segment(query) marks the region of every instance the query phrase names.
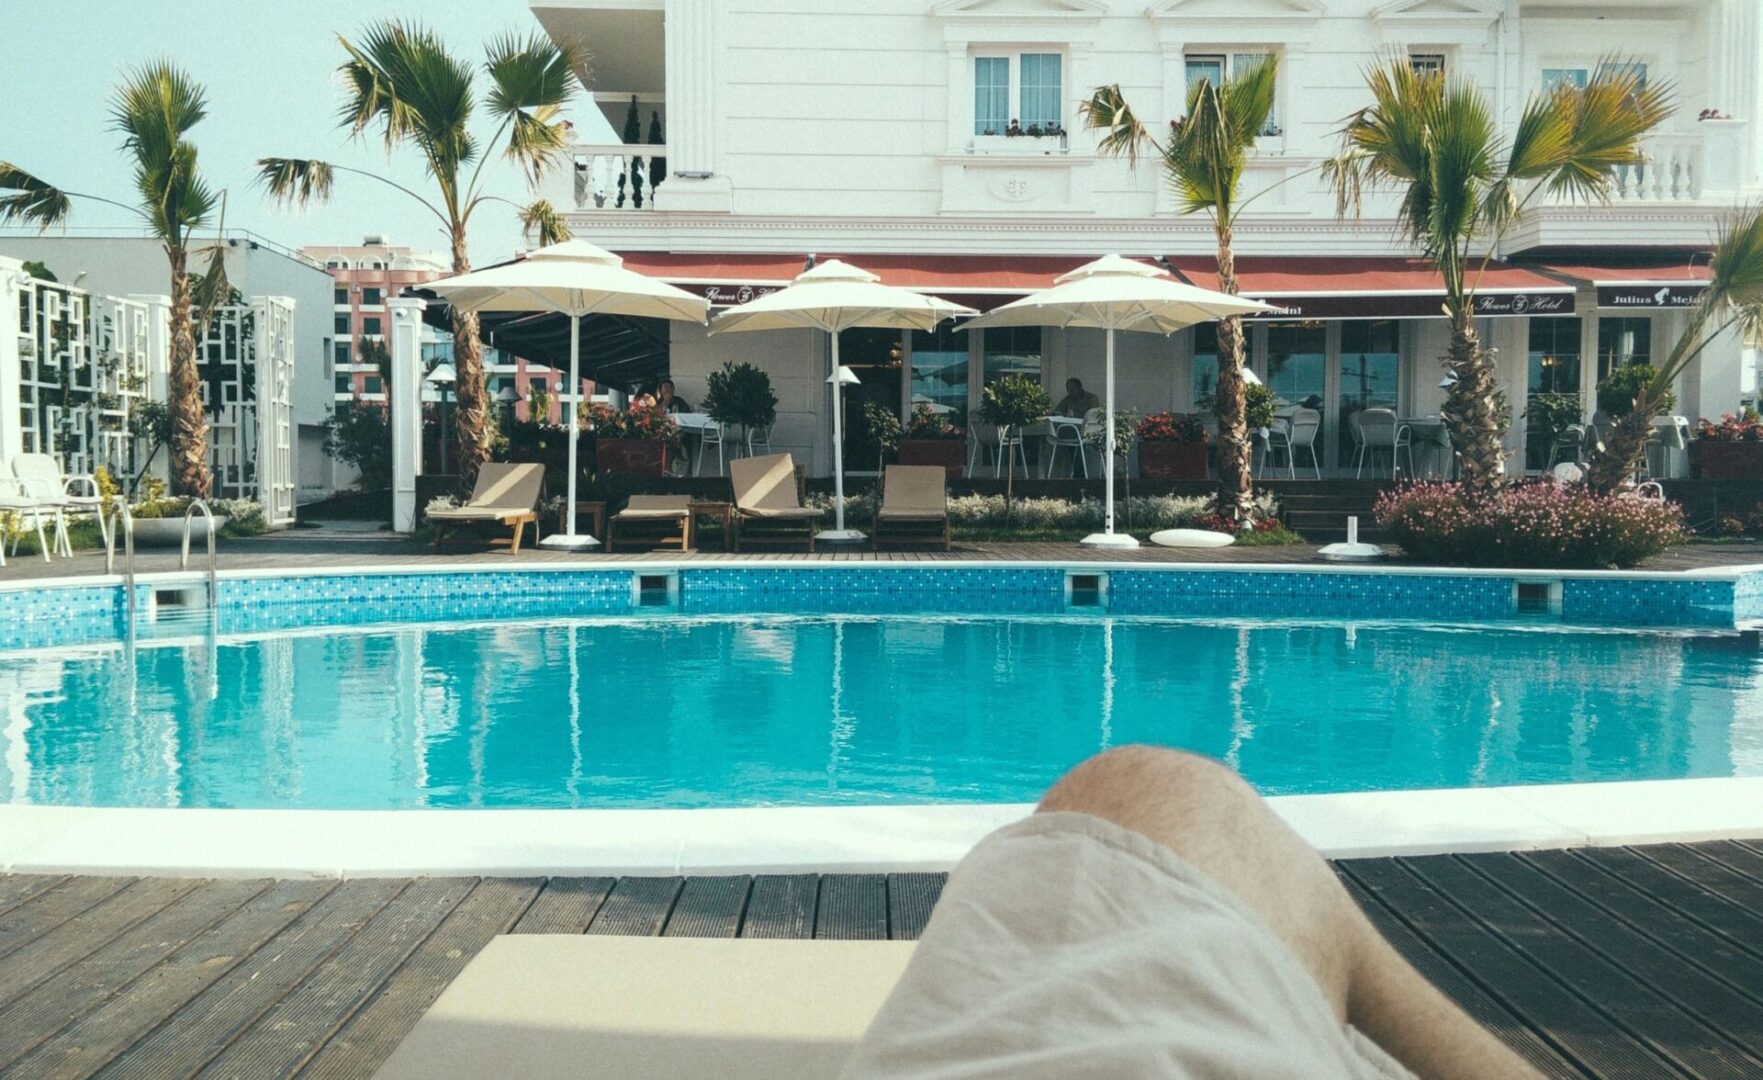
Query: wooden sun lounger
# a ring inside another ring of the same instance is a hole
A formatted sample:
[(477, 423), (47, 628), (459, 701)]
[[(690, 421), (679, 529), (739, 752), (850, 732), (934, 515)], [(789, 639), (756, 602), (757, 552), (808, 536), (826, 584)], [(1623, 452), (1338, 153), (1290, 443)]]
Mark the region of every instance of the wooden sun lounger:
[(943, 550), (949, 550), (951, 537), (946, 493), (947, 471), (941, 466), (916, 466), (890, 465), (885, 470), (882, 491), (882, 501), (873, 527), (872, 544), (878, 549), (884, 543), (913, 543), (940, 544)]
[(625, 508), (610, 519), (606, 537), (606, 552), (614, 552), (620, 539), (633, 546), (651, 547), (676, 543), (682, 552), (692, 548), (693, 519), (689, 495), (631, 495)]
[(808, 552), (814, 551), (814, 535), (823, 511), (802, 505), (797, 485), (796, 467), (792, 456), (788, 453), (736, 459), (728, 463), (734, 494), (734, 549), (740, 552), (743, 542), (804, 544)]
[(536, 512), (542, 493), (544, 478), (543, 466), (535, 463), (484, 463), (480, 467), (472, 494), (463, 506), (429, 511), (426, 518), (436, 527), (435, 550), (440, 552), (446, 529), (451, 525), (488, 522), (513, 527), (509, 553), (518, 554), (525, 525), (536, 524)]
[(633, 1080), (714, 1076), (723, 1080), (816, 1080), (834, 1077), (899, 977), (915, 945), (905, 941), (777, 940), (557, 935), (506, 935), (493, 938), (437, 999), (377, 1073), (377, 1080), (442, 1080), (501, 1076), (535, 1080), (586, 1078)]

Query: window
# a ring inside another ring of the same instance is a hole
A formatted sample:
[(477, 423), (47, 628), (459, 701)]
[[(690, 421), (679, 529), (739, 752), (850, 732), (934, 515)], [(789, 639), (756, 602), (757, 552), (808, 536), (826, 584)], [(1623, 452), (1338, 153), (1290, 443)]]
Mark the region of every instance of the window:
[(344, 341), (334, 342), (332, 352), (335, 365), (346, 365), (352, 362), (349, 342)]
[(349, 305), (349, 290), (345, 287), (338, 287), (334, 289), (334, 304), (344, 306)]
[(967, 334), (954, 332), (950, 323), (945, 322), (932, 331), (913, 331), (911, 337), (911, 366), (910, 407), (925, 405), (953, 410), (957, 422), (968, 407), (969, 369), (969, 340)]
[(378, 317), (365, 317), (363, 320), (363, 333), (367, 335), (380, 335), (382, 332), (382, 320)]
[(383, 303), (382, 290), (376, 287), (368, 287), (364, 289), (363, 304), (370, 306), (378, 306)]
[(1600, 317), (1598, 325), (1598, 379), (1606, 378), (1614, 368), (1633, 363), (1650, 364), (1651, 317), (1614, 318)]
[(1218, 371), (1218, 344), (1216, 323), (1201, 323), (1194, 327), (1194, 350), (1192, 370), (1192, 401), (1196, 410), (1210, 413), (1212, 409)]
[(1063, 131), (1063, 56), (1057, 53), (1022, 53), (1006, 55), (975, 56), (974, 61), (974, 135), (1006, 135), (1013, 120), (1024, 133), (1032, 127), (1044, 132)]
[(1442, 76), (1445, 72), (1445, 55), (1441, 53), (1412, 53), (1409, 58), (1411, 67), (1415, 73), (1425, 76)]
[(1584, 90), (1588, 81), (1588, 68), (1543, 68), (1542, 73), (1542, 87), (1544, 91), (1551, 91), (1559, 86), (1565, 85)]
[[(1268, 53), (1232, 53), (1228, 54), (1190, 54), (1185, 56), (1186, 82), (1189, 91), (1204, 79), (1217, 87), (1227, 80), (1240, 77), (1263, 62), (1276, 62), (1275, 54)], [(1281, 134), (1277, 121), (1277, 104), (1270, 110), (1260, 135), (1267, 136)]]
[(1580, 364), (1581, 320), (1577, 317), (1530, 318), (1529, 327), (1529, 393), (1533, 396), (1540, 394), (1566, 394), (1578, 398), (1580, 390)]
[(352, 384), (352, 377), (347, 373), (336, 375), (334, 379), (334, 392), (338, 395), (348, 395), (352, 396), (353, 391)]
[(383, 381), (381, 377), (377, 375), (367, 375), (364, 380), (364, 393), (370, 395), (378, 395), (383, 393)]
[(1040, 327), (1009, 327), (984, 329), (982, 372), (982, 387), (1005, 375), (1016, 374), (1040, 379), (1042, 367), (1042, 340)]
[(1322, 322), (1274, 322), (1268, 324), (1266, 352), (1267, 369), (1265, 381), (1281, 406), (1298, 406), (1326, 412), (1326, 331)]
[(334, 332), (339, 335), (348, 335), (350, 332), (350, 316), (345, 313), (337, 313), (334, 318)]
[(1339, 374), (1340, 425), (1338, 462), (1344, 468), (1357, 456), (1351, 418), (1365, 408), (1399, 409), (1399, 327), (1393, 320), (1346, 320), (1341, 323)]

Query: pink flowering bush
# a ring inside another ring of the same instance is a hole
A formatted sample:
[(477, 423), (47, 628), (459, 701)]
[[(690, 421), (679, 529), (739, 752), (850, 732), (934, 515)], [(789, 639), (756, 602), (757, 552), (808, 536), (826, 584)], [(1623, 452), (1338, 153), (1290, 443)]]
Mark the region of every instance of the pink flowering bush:
[(1676, 504), (1623, 496), (1600, 496), (1584, 486), (1539, 482), (1508, 488), (1492, 496), (1476, 496), (1454, 483), (1422, 483), (1385, 492), (1376, 505), (1375, 518), (1391, 539), (1413, 558), (1449, 565), (1525, 568), (1581, 568), (1630, 567), (1682, 539), (1682, 510)]

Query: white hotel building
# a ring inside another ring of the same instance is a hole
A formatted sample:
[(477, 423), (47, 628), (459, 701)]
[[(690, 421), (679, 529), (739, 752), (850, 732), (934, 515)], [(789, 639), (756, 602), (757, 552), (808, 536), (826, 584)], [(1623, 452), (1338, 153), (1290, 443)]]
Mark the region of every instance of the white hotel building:
[[(1155, 162), (1101, 159), (1076, 107), (1094, 86), (1117, 82), (1144, 117), (1176, 118), (1189, 80), (1272, 54), (1281, 65), (1277, 107), (1243, 182), (1254, 201), (1235, 231), (1243, 289), (1289, 311), (1254, 323), (1252, 365), (1285, 400), (1321, 399), (1325, 413), (1325, 470), (1346, 460), (1345, 415), (1373, 404), (1416, 416), (1436, 412), (1445, 339), (1436, 278), (1397, 241), (1387, 198), (1344, 222), (1314, 172), (1345, 116), (1368, 101), (1363, 70), (1394, 55), (1477, 83), (1512, 127), (1528, 95), (1559, 79), (1581, 80), (1614, 55), (1675, 86), (1676, 114), (1647, 141), (1648, 165), (1625, 171), (1610, 206), (1537, 205), (1508, 234), (1481, 292), (1515, 418), (1509, 440), (1523, 446), (1527, 397), (1538, 392), (1578, 393), (1589, 414), (1597, 378), (1613, 363), (1668, 348), (1680, 329), (1722, 214), (1763, 196), (1763, 4), (1756, 0), (650, 0), (531, 0), (545, 31), (587, 55), (586, 83), (614, 131), (624, 130), (634, 95), (644, 145), (577, 145), (574, 168), (547, 191), (577, 234), (625, 255), (627, 264), (720, 298), (784, 284), (810, 255), (842, 257), (894, 281), (985, 307), (1049, 283), (1058, 272), (1107, 252), (1161, 260), (1201, 285), (1212, 281), (1214, 242), (1206, 219), (1175, 212)], [(989, 373), (1034, 369), (1057, 398), (1069, 375), (1100, 391), (1102, 347), (1096, 332), (1035, 330), (983, 334), (851, 332), (842, 353), (864, 381), (847, 400), (974, 405)], [(696, 402), (707, 374), (726, 360), (749, 360), (768, 369), (782, 401), (773, 447), (793, 451), (818, 475), (830, 468), (826, 335), (809, 331), (719, 336), (674, 323), (653, 363)], [(1122, 337), (1118, 375), (1123, 408), (1192, 410), (1210, 382), (1209, 330)], [(1713, 417), (1755, 396), (1755, 355), (1735, 338), (1716, 342), (1683, 377), (1677, 412)], [(1005, 136), (1010, 121), (1041, 135)]]

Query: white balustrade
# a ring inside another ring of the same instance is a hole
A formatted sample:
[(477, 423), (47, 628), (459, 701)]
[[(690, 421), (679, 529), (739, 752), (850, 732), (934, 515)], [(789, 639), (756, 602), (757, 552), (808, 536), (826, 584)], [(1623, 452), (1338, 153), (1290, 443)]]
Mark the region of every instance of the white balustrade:
[(1701, 197), (1703, 178), (1703, 160), (1704, 140), (1700, 133), (1686, 134), (1655, 134), (1646, 139), (1642, 148), (1647, 160), (1642, 165), (1618, 167), (1616, 173), (1612, 200), (1623, 202), (1695, 201)]
[(644, 210), (652, 208), (655, 186), (666, 181), (666, 145), (616, 144), (576, 144), (570, 151), (573, 174), (573, 207), (578, 210)]

